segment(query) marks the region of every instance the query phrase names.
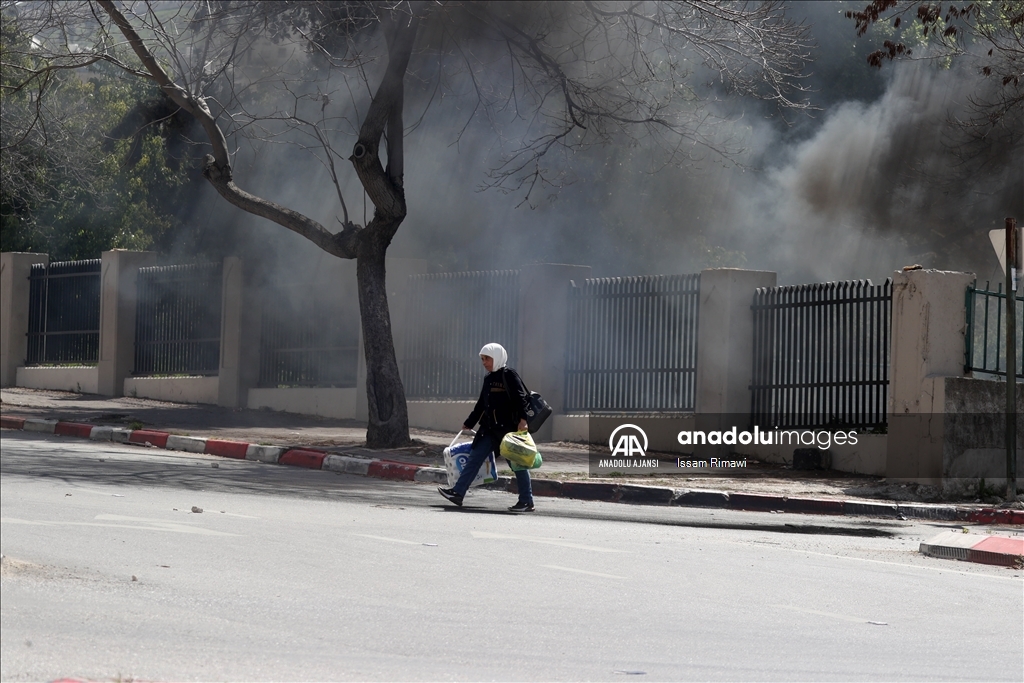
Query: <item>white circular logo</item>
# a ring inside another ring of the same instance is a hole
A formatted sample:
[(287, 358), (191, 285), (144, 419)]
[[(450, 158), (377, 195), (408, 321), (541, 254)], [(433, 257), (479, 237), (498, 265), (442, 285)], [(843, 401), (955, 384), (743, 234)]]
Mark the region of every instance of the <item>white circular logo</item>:
[[(638, 426), (631, 424), (624, 424), (614, 429), (609, 438), (609, 446), (612, 456), (637, 457), (644, 457), (648, 448), (648, 438), (645, 432)], [(630, 429), (619, 436), (620, 431)], [(642, 437), (642, 446), (640, 441)]]

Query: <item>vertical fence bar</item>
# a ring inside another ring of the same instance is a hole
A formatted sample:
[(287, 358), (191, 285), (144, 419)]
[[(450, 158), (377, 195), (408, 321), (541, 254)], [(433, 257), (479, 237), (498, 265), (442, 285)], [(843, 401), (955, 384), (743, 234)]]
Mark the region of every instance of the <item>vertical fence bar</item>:
[[(1006, 367), (1007, 341), (1002, 322), (1002, 310), (1006, 305), (1007, 294), (1003, 290), (1003, 285), (999, 282), (995, 291), (990, 289), (992, 283), (986, 282), (984, 287), (979, 287), (976, 281), (966, 288), (967, 326), (965, 344), (965, 372), (977, 373), (1005, 378), (1007, 374)], [(1012, 352), (1019, 362), (1024, 360), (1024, 339), (1018, 334), (1015, 346)], [(1013, 294), (1014, 302), (1018, 314), (1024, 313), (1024, 297)], [(1024, 370), (1018, 363), (1015, 374), (1016, 378), (1024, 378)], [(1018, 333), (1024, 328), (1018, 319)], [(990, 315), (993, 305), (996, 310), (995, 316)]]
[(885, 424), (889, 373), (888, 368), (892, 287), (891, 280), (877, 286), (866, 280), (767, 288), (757, 291), (754, 297), (754, 350), (751, 421), (763, 427), (879, 427)]

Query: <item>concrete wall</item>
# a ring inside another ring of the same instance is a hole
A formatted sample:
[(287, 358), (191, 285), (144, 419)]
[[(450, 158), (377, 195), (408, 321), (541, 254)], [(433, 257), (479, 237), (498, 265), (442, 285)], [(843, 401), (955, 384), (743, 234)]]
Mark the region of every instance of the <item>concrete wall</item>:
[(219, 377), (129, 377), (124, 380), (123, 395), (132, 397), (145, 398), (163, 401), (183, 403), (216, 404), (218, 400), (219, 390)]
[(244, 337), (242, 328), (243, 314), (243, 263), (238, 257), (226, 257), (223, 262), (222, 275), (222, 306), (220, 352), (218, 374), (219, 378), (217, 404), (226, 407), (235, 408), (246, 405), (242, 382), (243, 338), (246, 345), (254, 343), (259, 348), (259, 337)]
[[(932, 422), (940, 423), (934, 429), (942, 432), (942, 473), (944, 489), (976, 490), (981, 480), (1001, 493), (1005, 492), (1007, 456), (1006, 452), (1005, 417), (1006, 382), (969, 378), (946, 377), (937, 379), (936, 384), (940, 384), (945, 411), (941, 421), (933, 418)], [(1016, 469), (1019, 482), (1024, 469), (1024, 414), (1020, 409), (1024, 404), (1024, 382), (1015, 385), (1019, 410), (1017, 417)]]
[[(47, 263), (46, 255), (4, 253), (0, 267), (0, 339), (4, 384), (118, 395), (126, 394), (163, 400), (261, 408), (345, 419), (366, 417), (365, 366), (360, 352), (356, 388), (257, 388), (261, 307), (260, 288), (236, 257), (224, 260), (220, 377), (132, 378), (137, 269), (155, 262), (155, 254), (116, 250), (103, 253), (99, 366), (92, 368), (25, 368), (29, 271), (32, 263)], [(1006, 473), (1001, 440), (945, 418), (966, 413), (1001, 415), (1005, 383), (963, 379), (965, 318), (964, 291), (974, 275), (930, 270), (896, 272), (894, 282), (888, 435), (859, 435), (859, 445), (831, 446), (834, 469), (936, 484), (943, 480), (996, 481)], [(793, 446), (679, 446), (674, 437), (681, 429), (721, 429), (745, 424), (750, 405), (753, 315), (750, 306), (755, 288), (776, 285), (775, 273), (732, 269), (708, 269), (701, 273), (695, 413), (686, 415), (622, 415), (620, 421), (643, 421), (655, 450), (709, 456), (732, 452), (778, 462), (791, 462)], [(534, 263), (521, 269), (519, 351), (515, 364), (532, 390), (539, 391), (557, 411), (537, 438), (604, 443), (608, 435), (596, 432), (589, 415), (557, 415), (563, 403), (565, 343), (569, 280), (589, 277), (589, 267)], [(424, 260), (388, 259), (388, 294), (399, 361), (404, 350), (408, 275), (426, 272)], [(328, 258), (297, 278), (297, 288), (318, 286), (349, 302), (357, 295), (354, 262)], [(472, 409), (473, 401), (409, 401), (410, 426), (454, 432)], [(1024, 406), (1024, 389), (1018, 388), (1020, 404)], [(1024, 424), (1017, 433), (1024, 440)]]
[(16, 386), (39, 389), (45, 389), (93, 394), (97, 393), (98, 371), (96, 366), (40, 366), (36, 367), (17, 367)]
[(724, 268), (703, 270), (701, 274), (698, 332), (698, 359), (696, 379), (695, 412), (705, 414), (748, 414), (751, 406), (750, 385), (753, 361), (753, 312), (751, 306), (755, 290), (760, 287), (774, 287), (778, 276), (773, 272)]
[[(698, 347), (695, 396), (696, 429), (706, 431), (729, 429), (733, 426), (746, 424), (751, 406), (751, 384), (753, 365), (753, 312), (751, 306), (755, 290), (760, 287), (774, 287), (778, 276), (773, 272), (724, 268), (703, 270), (701, 274), (698, 331)], [(698, 457), (723, 457), (729, 454), (729, 447), (722, 445), (700, 445), (693, 450)]]
[(340, 419), (356, 419), (357, 389), (353, 388), (252, 388), (248, 390), (248, 409), (267, 409), (284, 412), (312, 415)]
[(135, 326), (137, 302), (137, 275), (140, 268), (154, 265), (157, 258), (156, 253), (114, 250), (101, 253), (101, 276), (100, 329), (97, 393), (115, 397), (123, 395), (125, 379), (132, 373), (135, 351)]
[[(519, 280), (520, 284), (518, 312), (519, 325), (518, 358), (514, 359), (515, 367), (530, 390), (540, 393), (554, 410), (560, 412), (564, 403), (565, 371), (565, 352), (567, 341), (567, 326), (570, 289), (570, 281), (587, 279), (591, 273), (591, 267), (559, 264), (530, 264), (520, 268)], [(534, 436), (537, 441), (551, 441), (554, 423), (549, 419)]]
[(943, 476), (943, 428), (933, 417), (945, 415), (944, 377), (964, 376), (966, 318), (965, 289), (974, 279), (974, 274), (931, 270), (897, 271), (893, 278), (892, 325), (888, 416), (889, 434), (886, 476), (892, 479), (939, 485)]
[(550, 419), (552, 423), (552, 433), (551, 437), (553, 441), (560, 441), (584, 443), (589, 442), (589, 414), (560, 414), (554, 413)]
[(33, 264), (48, 264), (48, 255), (27, 253), (5, 252), (0, 255), (0, 386), (5, 387), (15, 385), (17, 377), (17, 369), (25, 363), (27, 355), (27, 343), (29, 300), (29, 283), (28, 278)]
[[(885, 476), (888, 447), (888, 434), (868, 434), (858, 433), (856, 446), (848, 443), (840, 445), (833, 443), (829, 446), (828, 451), (831, 458), (831, 469), (835, 471), (876, 476)], [(736, 453), (767, 462), (783, 464), (792, 464), (794, 451), (798, 448), (808, 448), (803, 446), (784, 444), (778, 445), (737, 446), (733, 448)]]

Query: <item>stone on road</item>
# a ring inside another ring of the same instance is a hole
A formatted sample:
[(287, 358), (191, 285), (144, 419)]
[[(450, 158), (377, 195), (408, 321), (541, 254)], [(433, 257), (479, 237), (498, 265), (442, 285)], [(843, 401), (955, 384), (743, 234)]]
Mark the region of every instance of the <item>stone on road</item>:
[(3, 680), (88, 679), (407, 680), (563, 679), (840, 680), (1021, 680), (1024, 596), (1019, 570), (938, 560), (917, 554), (917, 544), (945, 528), (938, 523), (860, 521), (736, 511), (638, 507), (568, 500), (543, 500), (534, 516), (506, 514), (512, 495), (474, 490), (463, 510), (451, 507), (427, 484), (395, 482), (226, 459), (214, 470), (209, 456), (24, 433), (5, 435), (0, 446), (3, 578), (0, 590), (0, 676)]

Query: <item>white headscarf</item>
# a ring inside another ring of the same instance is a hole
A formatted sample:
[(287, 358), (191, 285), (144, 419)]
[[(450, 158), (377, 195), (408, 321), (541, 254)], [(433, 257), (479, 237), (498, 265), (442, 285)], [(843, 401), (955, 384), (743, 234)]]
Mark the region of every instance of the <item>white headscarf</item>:
[(506, 366), (508, 357), (505, 349), (500, 344), (494, 343), (487, 343), (479, 352), (479, 356), (490, 356), (493, 360), (493, 371), (496, 371)]

